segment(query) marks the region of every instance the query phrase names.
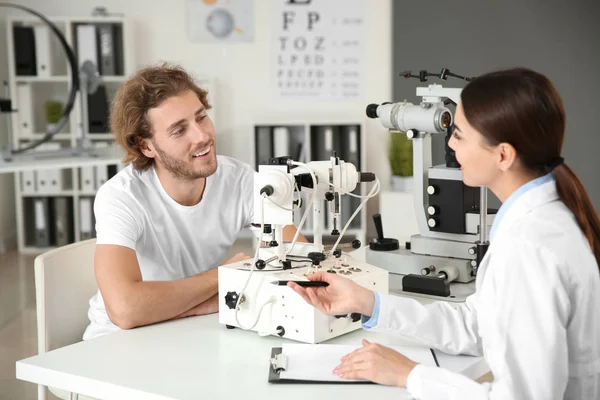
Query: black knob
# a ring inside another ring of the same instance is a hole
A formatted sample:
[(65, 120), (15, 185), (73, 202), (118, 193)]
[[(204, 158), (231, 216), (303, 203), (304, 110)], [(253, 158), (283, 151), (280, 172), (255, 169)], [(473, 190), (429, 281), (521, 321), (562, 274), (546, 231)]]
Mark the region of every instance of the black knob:
[(359, 175), (359, 182), (371, 182), (375, 181), (376, 177), (374, 173), (368, 172), (360, 172)]
[(316, 258), (312, 259), (312, 265), (315, 266), (319, 266), (320, 264), (320, 260)]
[(411, 243), (412, 242), (408, 241), (406, 242), (405, 243), (405, 249), (407, 250), (411, 250)]
[(334, 199), (334, 194), (331, 192), (326, 192), (325, 195), (325, 199), (328, 201), (333, 201)]
[(272, 228), (270, 224), (265, 224), (263, 228), (263, 232), (266, 234), (268, 234), (272, 233)]
[(235, 309), (238, 299), (238, 294), (235, 292), (228, 292), (225, 296), (225, 303), (229, 309)]
[(309, 252), (307, 256), (309, 258), (314, 262), (315, 260), (322, 261), (326, 259), (326, 257), (324, 253), (320, 252)]
[(356, 322), (360, 320), (361, 320), (362, 316), (360, 313), (351, 313), (350, 317), (352, 321), (352, 322)]
[(354, 249), (356, 249), (360, 248), (362, 244), (360, 240), (358, 239), (354, 239), (351, 243), (351, 247)]
[(292, 269), (291, 261), (289, 260), (285, 260), (287, 261), (282, 261), (282, 268), (283, 270), (287, 270)]
[(274, 192), (274, 190), (272, 186), (271, 185), (267, 185), (262, 188), (261, 188), (260, 192), (261, 196), (263, 193), (267, 195), (267, 196), (271, 196)]
[(331, 235), (334, 236), (339, 236), (340, 234), (339, 230), (338, 229), (334, 229), (331, 231)]
[(369, 104), (366, 108), (366, 113), (367, 117), (372, 118), (376, 118), (378, 117), (377, 112), (377, 108), (380, 106), (377, 104)]
[(373, 220), (376, 228), (377, 234), (377, 239), (381, 242), (384, 238), (381, 216), (380, 214), (377, 214), (373, 215)]
[(341, 257), (342, 251), (339, 249), (335, 249), (333, 253), (334, 257), (339, 258)]
[(266, 262), (264, 260), (260, 259), (258, 259), (255, 264), (255, 267), (259, 270), (261, 270), (265, 268), (266, 266)]
[(270, 241), (269, 246), (270, 247), (276, 247), (278, 246), (278, 242), (274, 240), (272, 241)]
[(347, 317), (347, 314), (342, 314), (344, 315), (335, 315), (335, 318), (338, 319)]
[(278, 326), (276, 329), (277, 334), (281, 337), (283, 337), (285, 334), (285, 330), (283, 326)]

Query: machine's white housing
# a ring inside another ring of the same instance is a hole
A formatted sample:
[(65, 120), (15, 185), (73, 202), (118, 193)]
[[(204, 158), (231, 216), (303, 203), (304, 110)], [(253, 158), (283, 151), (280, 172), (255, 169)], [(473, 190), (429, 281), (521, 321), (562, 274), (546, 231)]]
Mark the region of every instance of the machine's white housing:
[[(319, 343), (361, 328), (360, 318), (353, 322), (350, 315), (341, 317), (327, 316), (305, 302), (300, 296), (287, 286), (276, 286), (269, 282), (280, 280), (307, 280), (306, 274), (315, 271), (309, 262), (304, 263), (294, 263), (294, 268), (290, 270), (269, 270), (270, 266), (263, 270), (254, 270), (245, 292), (245, 300), (239, 305), (238, 318), (244, 329), (253, 324), (257, 317), (257, 313), (262, 309), (258, 323), (251, 329), (261, 334), (278, 335), (281, 331), (280, 326), (284, 329), (282, 337), (306, 343)], [(355, 259), (344, 253), (339, 259), (332, 257), (322, 262), (318, 271), (332, 270), (368, 289), (383, 293), (388, 293), (388, 272)], [(219, 267), (219, 323), (239, 328), (235, 316), (235, 310), (228, 307), (225, 302), (225, 297), (228, 292), (240, 293), (247, 280), (252, 259)], [(272, 302), (263, 307), (261, 306), (272, 298)], [(348, 266), (342, 266), (343, 259)]]

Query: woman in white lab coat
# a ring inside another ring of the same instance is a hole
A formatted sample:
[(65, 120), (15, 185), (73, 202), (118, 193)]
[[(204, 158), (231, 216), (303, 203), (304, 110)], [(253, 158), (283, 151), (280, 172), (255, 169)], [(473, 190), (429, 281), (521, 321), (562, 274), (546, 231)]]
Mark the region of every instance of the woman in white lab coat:
[(461, 375), (439, 368), (419, 365), (387, 347), (364, 341), (363, 347), (346, 356), (334, 372), (342, 377), (367, 379), (382, 384), (404, 386), (417, 399), (600, 399), (600, 224), (598, 215), (578, 178), (564, 162), (561, 153), (565, 128), (565, 112), (558, 92), (545, 76), (526, 69), (513, 69), (488, 74), (474, 79), (463, 90), (456, 110), (454, 132), (449, 144), (462, 168), (465, 185), (486, 186), (503, 202), (490, 233), (490, 247), (478, 270), (475, 293), (456, 309), (443, 301), (424, 306), (412, 299), (374, 293), (342, 277), (326, 273), (313, 274), (309, 279), (330, 282), (326, 288), (303, 288), (290, 284), (305, 300), (328, 315), (362, 312), (365, 328), (399, 335), (451, 354), (483, 355), (494, 376), (493, 383), (479, 384)]

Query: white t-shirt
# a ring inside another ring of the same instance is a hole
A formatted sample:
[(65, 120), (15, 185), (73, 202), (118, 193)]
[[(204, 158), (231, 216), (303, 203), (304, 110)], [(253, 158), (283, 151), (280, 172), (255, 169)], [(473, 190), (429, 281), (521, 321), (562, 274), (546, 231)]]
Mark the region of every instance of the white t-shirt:
[[(253, 185), (254, 171), (249, 165), (225, 156), (217, 156), (218, 166), (216, 172), (207, 178), (202, 200), (194, 206), (183, 206), (171, 198), (163, 188), (153, 166), (144, 171), (136, 171), (129, 165), (98, 189), (94, 205), (96, 221), (97, 244), (108, 244), (124, 246), (135, 250), (142, 275), (143, 281), (168, 281), (188, 277), (216, 267), (222, 263), (227, 252), (243, 228), (250, 226), (253, 216)], [(91, 299), (88, 315), (91, 322), (82, 339), (87, 340), (119, 329), (108, 317), (102, 296), (99, 290)]]

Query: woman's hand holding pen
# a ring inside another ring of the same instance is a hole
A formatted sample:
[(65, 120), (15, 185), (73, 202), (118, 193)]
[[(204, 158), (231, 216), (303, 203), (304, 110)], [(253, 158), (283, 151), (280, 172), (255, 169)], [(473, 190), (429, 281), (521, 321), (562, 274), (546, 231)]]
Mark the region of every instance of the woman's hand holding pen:
[(328, 287), (301, 287), (293, 282), (289, 282), (288, 286), (298, 293), (307, 302), (325, 314), (330, 315), (336, 315), (357, 312), (367, 316), (371, 315), (374, 305), (374, 293), (346, 278), (329, 273), (323, 272), (320, 272), (306, 276), (311, 281), (319, 281), (328, 283)]

